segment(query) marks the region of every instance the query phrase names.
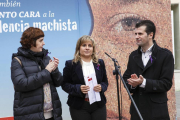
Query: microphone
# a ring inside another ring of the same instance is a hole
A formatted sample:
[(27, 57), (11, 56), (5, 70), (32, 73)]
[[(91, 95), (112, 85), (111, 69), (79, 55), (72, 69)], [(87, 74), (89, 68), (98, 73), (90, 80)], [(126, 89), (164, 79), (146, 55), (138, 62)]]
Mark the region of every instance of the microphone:
[(106, 55), (111, 58), (106, 52), (105, 53)]
[(115, 62), (117, 62), (117, 60), (113, 58), (108, 54), (105, 52), (105, 54), (109, 57)]
[[(127, 91), (132, 103), (133, 103), (134, 106), (141, 120), (143, 120), (143, 119), (140, 112), (139, 111), (135, 102), (134, 103), (134, 99), (133, 99), (129, 90), (122, 76), (120, 70), (119, 72), (120, 67), (118, 61), (117, 60), (113, 58), (105, 52), (105, 54), (113, 60), (114, 64), (115, 70), (113, 70), (113, 75), (116, 75), (117, 89), (118, 104), (119, 119), (120, 120), (121, 115), (122, 117), (122, 111), (120, 114), (120, 104), (119, 100), (120, 102), (119, 95), (119, 86), (118, 77), (119, 79), (118, 75), (119, 75), (121, 80), (122, 80), (123, 83), (125, 88), (126, 88), (126, 92)], [(121, 112), (122, 110), (122, 95), (121, 97)], [(121, 92), (121, 81), (120, 83), (120, 94)]]

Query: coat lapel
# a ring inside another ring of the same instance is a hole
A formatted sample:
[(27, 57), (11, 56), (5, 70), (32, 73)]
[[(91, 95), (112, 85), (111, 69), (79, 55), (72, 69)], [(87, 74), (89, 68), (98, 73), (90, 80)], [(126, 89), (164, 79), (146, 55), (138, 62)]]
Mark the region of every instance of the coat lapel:
[(144, 64), (143, 66), (142, 58), (140, 54), (133, 56), (133, 58), (137, 65), (142, 69), (144, 69)]
[(93, 63), (96, 76), (97, 82), (100, 80), (101, 76), (101, 69), (102, 69), (100, 64), (99, 68), (98, 70), (98, 66), (97, 63)]
[(156, 57), (152, 55), (151, 56), (151, 57), (148, 62), (143, 71), (143, 72), (153, 65), (156, 60)]
[(148, 62), (143, 71), (144, 72), (155, 63), (157, 55), (158, 50), (158, 46), (155, 41), (156, 40), (153, 41), (154, 45), (152, 49), (152, 54)]
[(82, 69), (82, 66), (80, 62), (78, 62), (76, 67), (75, 70), (76, 73), (80, 81), (84, 84), (85, 84), (84, 77)]
[(142, 73), (147, 70), (147, 69), (153, 65), (156, 60), (157, 53), (158, 49), (157, 51), (158, 47), (154, 39), (153, 41), (154, 45), (152, 49), (152, 53), (151, 57), (148, 62), (146, 66), (144, 67), (142, 60), (142, 55), (141, 57), (142, 53), (140, 51), (141, 48), (139, 47), (137, 51), (137, 55), (133, 56), (134, 60), (139, 67), (143, 69), (143, 72)]

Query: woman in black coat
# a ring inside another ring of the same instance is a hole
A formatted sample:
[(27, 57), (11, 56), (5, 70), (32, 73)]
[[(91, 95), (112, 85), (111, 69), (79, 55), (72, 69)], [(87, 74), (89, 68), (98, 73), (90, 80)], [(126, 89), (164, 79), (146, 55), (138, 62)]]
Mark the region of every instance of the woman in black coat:
[(62, 113), (61, 104), (57, 91), (55, 87), (59, 87), (61, 85), (63, 78), (61, 73), (59, 72), (58, 67), (59, 61), (58, 59), (54, 57), (54, 60), (50, 60), (52, 59), (48, 56), (48, 50), (46, 50), (42, 47), (45, 45), (43, 38), (44, 40), (44, 35), (43, 31), (38, 28), (36, 28), (30, 27), (23, 32), (20, 43), (23, 46), (18, 48), (18, 52), (12, 56), (11, 71), (11, 78), (14, 85), (15, 92), (14, 101), (14, 120), (62, 120), (62, 116), (61, 118)]
[[(84, 35), (77, 42), (75, 54), (74, 58), (75, 59), (66, 61), (65, 67), (63, 71), (63, 78), (64, 80), (62, 85), (62, 89), (68, 93), (69, 93), (67, 104), (68, 104), (70, 108), (70, 112), (72, 120), (106, 120), (106, 99), (104, 93), (107, 89), (108, 85), (108, 83), (105, 66), (104, 61), (101, 59), (97, 59), (96, 55), (95, 46), (94, 40), (89, 36)], [(93, 97), (91, 96), (96, 95)]]

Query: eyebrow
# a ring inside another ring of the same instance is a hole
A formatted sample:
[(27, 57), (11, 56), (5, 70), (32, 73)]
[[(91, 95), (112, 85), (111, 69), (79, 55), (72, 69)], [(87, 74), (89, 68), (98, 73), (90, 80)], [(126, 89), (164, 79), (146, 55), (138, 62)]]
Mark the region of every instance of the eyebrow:
[(129, 4), (133, 4), (137, 2), (147, 3), (154, 2), (160, 4), (164, 4), (160, 1), (162, 0), (120, 0), (120, 3), (127, 5)]
[(124, 3), (127, 4), (131, 4), (135, 2), (139, 2), (141, 0), (120, 0)]

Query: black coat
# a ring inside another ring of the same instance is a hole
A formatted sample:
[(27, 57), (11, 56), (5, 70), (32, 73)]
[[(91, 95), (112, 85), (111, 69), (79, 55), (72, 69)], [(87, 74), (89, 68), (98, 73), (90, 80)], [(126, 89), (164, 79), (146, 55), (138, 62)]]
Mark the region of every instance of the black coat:
[[(18, 54), (13, 54), (13, 58), (11, 65), (11, 78), (14, 85), (15, 90), (14, 103), (14, 120), (45, 120), (44, 115), (43, 108), (44, 102), (44, 98), (43, 85), (47, 83), (50, 83), (51, 94), (53, 107), (53, 116), (55, 120), (62, 120), (62, 116), (61, 118), (62, 113), (61, 104), (57, 91), (55, 87), (57, 87), (61, 85), (63, 79), (62, 75), (59, 71), (58, 68), (54, 71), (50, 73), (47, 69), (40, 70), (38, 63), (32, 59), (33, 57), (29, 52), (29, 50), (20, 48), (18, 50)], [(44, 50), (44, 56), (42, 60), (45, 66), (46, 67), (48, 63), (49, 63), (50, 57), (46, 55), (48, 50)], [(22, 66), (20, 65), (18, 61), (14, 58), (16, 55), (20, 60), (22, 64)]]
[[(167, 103), (168, 100), (167, 95), (167, 91), (169, 91), (172, 85), (172, 81), (174, 69), (174, 61), (172, 53), (168, 50), (164, 48), (159, 47), (154, 40), (154, 45), (152, 49), (152, 60), (150, 59), (145, 67), (143, 65), (142, 58), (142, 54), (140, 50), (140, 46), (136, 51), (134, 51), (130, 54), (127, 69), (124, 74), (123, 77), (127, 83), (127, 79), (131, 77), (131, 74), (137, 74), (138, 76), (141, 75), (146, 79), (146, 84), (145, 88), (142, 88), (138, 86), (134, 89), (131, 89), (131, 86), (127, 84), (131, 92), (137, 106), (144, 120), (169, 120), (169, 117)], [(139, 120), (139, 118), (133, 105), (131, 103), (131, 106), (130, 111), (132, 120)]]
[[(68, 93), (69, 93), (67, 104), (71, 107), (77, 109), (81, 109), (82, 106), (85, 100), (85, 94), (82, 93), (80, 87), (81, 85), (85, 85), (85, 83), (83, 75), (82, 67), (80, 62), (75, 63), (73, 62), (72, 64), (72, 60), (68, 60), (70, 61), (66, 61), (65, 66), (65, 67), (63, 70), (63, 78), (64, 80), (62, 85), (62, 89)], [(106, 103), (106, 99), (104, 93), (107, 89), (108, 85), (108, 83), (105, 66), (104, 61), (101, 59), (99, 59), (98, 63), (100, 64), (99, 69), (98, 71), (97, 67), (98, 67), (96, 63), (93, 63), (96, 75), (98, 85), (99, 84), (101, 84), (102, 90), (100, 93), (101, 99), (101, 101), (97, 102), (99, 107), (103, 107)]]

